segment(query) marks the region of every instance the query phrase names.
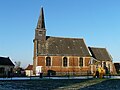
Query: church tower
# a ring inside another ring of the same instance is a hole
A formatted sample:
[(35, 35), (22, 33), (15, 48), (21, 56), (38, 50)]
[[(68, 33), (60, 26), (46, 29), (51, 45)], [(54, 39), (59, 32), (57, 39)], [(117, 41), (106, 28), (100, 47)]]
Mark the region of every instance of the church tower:
[(44, 15), (43, 6), (41, 9), (40, 15), (38, 21), (37, 26), (35, 30), (35, 34), (34, 45), (34, 56), (36, 56), (40, 55), (45, 54), (45, 48), (46, 36), (46, 32), (44, 19)]
[(37, 65), (36, 66), (37, 60), (37, 56), (42, 55), (44, 55), (46, 51), (45, 49), (46, 37), (46, 31), (45, 27), (44, 14), (43, 7), (41, 7), (41, 10), (37, 25), (35, 31), (35, 37), (33, 41), (34, 43), (34, 52), (33, 61), (34, 65), (33, 68), (35, 72), (35, 68)]

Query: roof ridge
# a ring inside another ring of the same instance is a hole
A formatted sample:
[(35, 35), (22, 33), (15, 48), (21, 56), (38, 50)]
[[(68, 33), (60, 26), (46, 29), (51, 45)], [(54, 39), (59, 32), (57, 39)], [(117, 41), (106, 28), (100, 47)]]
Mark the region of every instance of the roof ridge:
[(90, 47), (89, 45), (89, 48), (93, 48), (100, 49), (107, 49), (104, 47)]
[(52, 36), (48, 36), (51, 38), (57, 38), (68, 39), (85, 39), (83, 38), (79, 38), (75, 37), (77, 38), (73, 37), (74, 38), (66, 37), (62, 37)]

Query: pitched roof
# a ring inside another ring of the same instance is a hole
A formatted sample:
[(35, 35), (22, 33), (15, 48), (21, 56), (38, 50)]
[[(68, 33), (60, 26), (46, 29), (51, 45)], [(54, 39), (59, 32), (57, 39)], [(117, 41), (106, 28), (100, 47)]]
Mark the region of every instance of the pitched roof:
[(31, 65), (29, 64), (27, 68), (24, 70), (33, 70), (33, 65)]
[(89, 49), (93, 57), (98, 60), (103, 60), (112, 61), (112, 59), (106, 48), (99, 48), (93, 47), (89, 47)]
[(0, 57), (0, 65), (4, 65), (15, 66), (9, 58), (10, 57), (5, 58), (7, 57)]
[(82, 57), (86, 56), (90, 56), (88, 49), (86, 46), (86, 45), (83, 39), (75, 38), (68, 38), (54, 37), (47, 37), (46, 44), (46, 52), (47, 54), (56, 55), (65, 55), (70, 56), (70, 55), (74, 56), (72, 55), (79, 56), (84, 56)]

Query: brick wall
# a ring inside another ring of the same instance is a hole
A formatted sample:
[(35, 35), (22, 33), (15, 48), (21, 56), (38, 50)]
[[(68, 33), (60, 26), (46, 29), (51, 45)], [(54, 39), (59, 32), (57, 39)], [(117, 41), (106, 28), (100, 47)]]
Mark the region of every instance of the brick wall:
[(84, 57), (84, 66), (82, 67), (79, 66), (79, 57), (77, 56), (66, 56), (68, 59), (68, 66), (67, 67), (63, 67), (62, 63), (63, 65), (63, 56), (50, 56), (51, 58), (51, 66), (46, 66), (46, 57), (48, 56), (38, 56), (37, 64), (38, 66), (42, 66), (42, 72), (46, 74), (47, 74), (48, 70), (52, 70), (56, 72), (58, 74), (59, 73), (60, 74), (71, 73), (82, 74), (82, 72), (85, 73), (90, 70), (89, 63), (90, 57)]

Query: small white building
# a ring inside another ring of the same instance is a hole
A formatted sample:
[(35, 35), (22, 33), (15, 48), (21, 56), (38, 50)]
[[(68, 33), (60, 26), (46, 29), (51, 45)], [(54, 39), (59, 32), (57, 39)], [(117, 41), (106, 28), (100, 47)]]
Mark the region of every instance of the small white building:
[(30, 63), (26, 69), (25, 68), (26, 76), (33, 76), (33, 65), (30, 65)]

